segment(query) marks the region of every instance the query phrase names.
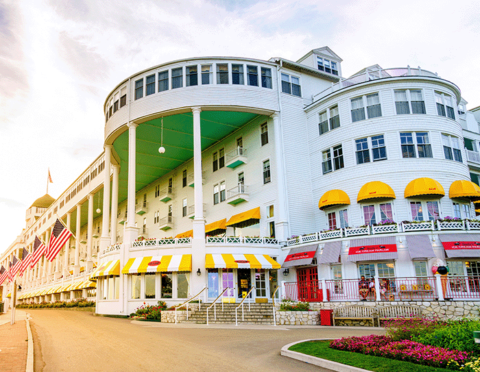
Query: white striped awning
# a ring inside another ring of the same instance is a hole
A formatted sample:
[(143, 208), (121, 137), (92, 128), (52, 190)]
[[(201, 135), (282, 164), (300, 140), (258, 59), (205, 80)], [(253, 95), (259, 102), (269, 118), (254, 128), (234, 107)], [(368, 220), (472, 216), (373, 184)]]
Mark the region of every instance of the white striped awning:
[(434, 253), (430, 239), (428, 235), (407, 235), (406, 240), (408, 249), (411, 259), (426, 258), (432, 258), (436, 257), (435, 253)]
[(285, 259), (284, 263), (282, 264), (282, 268), (287, 268), (296, 266), (311, 265), (314, 258), (318, 247), (318, 244), (311, 245), (300, 247), (290, 249), (289, 253)]
[(319, 257), (318, 263), (323, 264), (338, 263), (342, 248), (342, 242), (340, 241), (335, 241), (333, 242), (327, 242), (324, 247), (322, 253)]
[(120, 260), (115, 260), (106, 262), (100, 264), (98, 268), (90, 275), (90, 280), (93, 280), (99, 277), (114, 275), (115, 276), (119, 276), (120, 274)]
[(221, 268), (234, 269), (232, 268), (241, 269), (280, 269), (281, 265), (268, 255), (252, 254), (206, 254), (206, 262), (205, 267), (206, 269)]
[(189, 253), (184, 255), (174, 255), (152, 256), (134, 258), (130, 258), (122, 270), (122, 274), (152, 273), (159, 272), (191, 272), (192, 268), (192, 257)]
[(388, 260), (397, 259), (398, 257), (396, 242), (395, 237), (380, 237), (378, 238), (367, 238), (351, 240), (347, 261), (351, 262), (381, 260)]
[(439, 234), (440, 241), (441, 241), (445, 251), (447, 258), (476, 258), (480, 257), (480, 234)]

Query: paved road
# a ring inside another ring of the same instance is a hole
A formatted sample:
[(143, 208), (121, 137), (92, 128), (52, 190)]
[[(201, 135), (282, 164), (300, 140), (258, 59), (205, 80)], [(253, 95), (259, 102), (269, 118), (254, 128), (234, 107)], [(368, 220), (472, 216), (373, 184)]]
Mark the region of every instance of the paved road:
[(382, 332), (365, 329), (319, 328), (284, 328), (272, 326), (254, 329), (245, 326), (225, 328), (201, 326), (171, 325), (147, 322), (134, 322), (124, 319), (97, 317), (87, 312), (56, 310), (29, 310), (32, 317), (31, 325), (33, 329), (35, 345), (35, 370), (44, 372), (77, 371), (125, 372), (130, 371), (195, 371), (322, 371), (322, 369), (284, 357), (279, 354), (281, 347), (289, 343), (303, 339), (316, 338), (339, 337), (351, 335), (363, 335)]

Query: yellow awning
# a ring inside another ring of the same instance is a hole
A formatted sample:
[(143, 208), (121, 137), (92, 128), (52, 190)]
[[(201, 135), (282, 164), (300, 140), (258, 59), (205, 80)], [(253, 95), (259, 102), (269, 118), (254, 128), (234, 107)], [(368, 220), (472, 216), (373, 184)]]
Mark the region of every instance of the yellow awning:
[(215, 235), (226, 231), (226, 222), (227, 222), (226, 218), (221, 220), (205, 225), (205, 233), (208, 233), (215, 232), (217, 233), (213, 235)]
[(395, 199), (396, 197), (394, 192), (392, 188), (388, 185), (380, 181), (373, 181), (365, 184), (360, 190), (357, 197), (357, 202), (367, 201), (368, 200), (381, 198), (384, 199)]
[(174, 255), (152, 256), (133, 258), (129, 259), (127, 263), (122, 270), (122, 274), (152, 273), (159, 272), (178, 272), (182, 271), (187, 272), (192, 272), (192, 256), (188, 253), (183, 255)]
[(226, 224), (226, 226), (236, 227), (241, 228), (250, 226), (258, 223), (261, 217), (260, 212), (260, 207), (258, 207), (235, 215), (230, 218)]
[(476, 200), (480, 199), (480, 187), (474, 183), (470, 181), (464, 180), (457, 180), (452, 183), (449, 190), (449, 197), (453, 199), (454, 198), (466, 198), (472, 200)]
[(335, 206), (340, 205), (350, 205), (350, 200), (348, 196), (344, 191), (336, 189), (328, 191), (327, 192), (323, 194), (319, 201), (318, 207), (322, 210), (327, 207)]
[(10, 293), (5, 297), (10, 298), (11, 298), (11, 293)]
[(446, 195), (442, 185), (437, 181), (433, 179), (424, 177), (425, 178), (418, 178), (410, 182), (406, 187), (404, 193), (405, 198), (427, 195), (442, 197)]
[(206, 262), (205, 267), (206, 269), (221, 268), (231, 269), (235, 268), (246, 269), (280, 269), (281, 265), (274, 260), (269, 255), (249, 254), (206, 254)]
[(176, 235), (175, 238), (184, 238), (193, 237), (193, 230), (189, 230), (189, 231), (184, 232)]
[(120, 274), (120, 260), (112, 260), (114, 261), (110, 261), (100, 264), (100, 265), (90, 276), (90, 280), (96, 279), (96, 278), (100, 277), (113, 275), (114, 276), (119, 276)]
[(96, 282), (91, 281), (89, 280), (82, 282), (78, 289), (85, 289), (92, 288), (96, 288)]

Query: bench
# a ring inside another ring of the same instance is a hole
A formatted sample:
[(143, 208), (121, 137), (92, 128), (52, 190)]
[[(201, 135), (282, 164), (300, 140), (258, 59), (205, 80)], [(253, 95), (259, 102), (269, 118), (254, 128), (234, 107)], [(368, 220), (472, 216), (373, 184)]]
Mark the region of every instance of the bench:
[(333, 312), (333, 324), (335, 327), (335, 320), (371, 320), (374, 327), (375, 323), (374, 319), (376, 314), (376, 309), (374, 306), (354, 305), (346, 305), (348, 306), (339, 307), (335, 308)]
[(378, 321), (378, 325), (381, 326), (381, 320), (387, 320), (399, 318), (410, 318), (421, 315), (421, 308), (417, 306), (409, 305), (393, 305), (389, 306), (377, 306)]

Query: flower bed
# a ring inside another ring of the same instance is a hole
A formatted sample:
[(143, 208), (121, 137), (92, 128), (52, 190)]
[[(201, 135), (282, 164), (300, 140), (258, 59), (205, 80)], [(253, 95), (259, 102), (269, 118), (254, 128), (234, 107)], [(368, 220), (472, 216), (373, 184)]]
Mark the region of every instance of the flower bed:
[(162, 310), (166, 310), (166, 303), (163, 301), (158, 301), (157, 306), (147, 305), (144, 301), (143, 305), (136, 309), (135, 313), (130, 314), (131, 319), (145, 321), (157, 321), (157, 322), (161, 321), (161, 316)]
[(288, 300), (282, 300), (282, 302), (280, 306), (280, 311), (311, 311), (310, 308), (310, 303), (306, 302), (300, 302), (296, 303)]
[(43, 308), (60, 308), (83, 307), (95, 307), (95, 301), (88, 301), (84, 299), (79, 299), (77, 300), (67, 302), (61, 301), (47, 303), (47, 302), (27, 304), (22, 304), (16, 305), (16, 308), (40, 309)]
[(471, 357), (469, 353), (457, 350), (451, 350), (434, 346), (426, 345), (413, 341), (408, 340), (394, 341), (390, 336), (381, 336), (371, 335), (369, 336), (344, 338), (332, 341), (330, 347), (340, 350), (352, 351), (364, 354), (385, 357), (429, 366), (446, 368), (449, 363), (455, 362), (462, 365), (469, 361)]

